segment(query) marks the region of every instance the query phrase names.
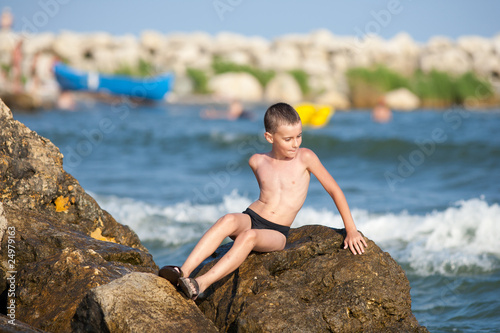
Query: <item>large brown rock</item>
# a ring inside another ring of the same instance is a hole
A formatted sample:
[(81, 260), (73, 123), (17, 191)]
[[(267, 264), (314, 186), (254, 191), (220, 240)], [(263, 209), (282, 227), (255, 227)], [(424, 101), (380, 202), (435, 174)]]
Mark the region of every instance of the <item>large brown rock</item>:
[(186, 299), (166, 280), (155, 275), (147, 273), (131, 273), (108, 284), (92, 289), (83, 300), (76, 312), (72, 326), (74, 332), (113, 332), (117, 333), (136, 332), (161, 333), (165, 332), (174, 333), (178, 332), (203, 333), (218, 332), (212, 322), (206, 318), (192, 301)]
[(6, 316), (2, 314), (0, 314), (0, 332), (5, 333), (15, 333), (19, 332), (26, 333), (46, 333), (46, 331), (43, 331), (32, 327), (22, 322), (15, 320), (15, 324), (11, 324), (11, 319)]
[[(420, 326), (411, 311), (410, 286), (403, 270), (391, 257), (368, 239), (368, 248), (363, 255), (353, 255), (350, 251), (342, 249), (344, 230), (338, 230), (320, 226), (305, 226), (291, 231), (285, 250), (266, 254), (251, 254), (236, 272), (215, 284), (206, 291), (207, 298), (199, 302), (199, 307), (221, 332), (359, 332), (363, 331), (426, 332), (425, 327)], [(214, 264), (216, 260), (202, 268), (200, 273), (204, 272)], [(231, 245), (218, 249), (219, 257)]]
[(15, 279), (15, 318), (37, 328), (53, 332), (71, 332), (70, 324), (79, 303), (90, 289), (109, 282), (131, 272), (139, 271), (157, 273), (157, 267), (151, 256), (141, 244), (136, 234), (127, 227), (118, 223), (85, 192), (74, 178), (63, 170), (62, 155), (57, 147), (19, 122), (14, 120), (10, 111), (0, 99), (0, 293), (0, 313), (6, 314), (6, 302), (10, 302), (8, 277)]

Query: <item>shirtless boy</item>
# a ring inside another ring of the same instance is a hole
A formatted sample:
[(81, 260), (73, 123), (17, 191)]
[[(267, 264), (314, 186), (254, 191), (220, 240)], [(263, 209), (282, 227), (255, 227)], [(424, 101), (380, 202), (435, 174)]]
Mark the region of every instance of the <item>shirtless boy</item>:
[[(266, 140), (272, 144), (272, 150), (267, 153), (253, 155), (248, 162), (257, 179), (260, 189), (259, 199), (251, 204), (243, 213), (228, 214), (222, 217), (205, 233), (182, 266), (166, 266), (160, 271), (160, 275), (167, 279), (174, 285), (179, 285), (186, 296), (193, 300), (212, 284), (237, 269), (252, 251), (267, 252), (283, 250), (290, 227), (306, 198), (311, 173), (316, 177), (335, 202), (343, 220), (347, 235), (344, 241), (344, 249), (349, 248), (353, 254), (362, 254), (367, 244), (356, 228), (347, 202), (341, 189), (313, 152), (306, 148), (299, 148), (302, 141), (302, 124), (299, 116), (293, 107), (283, 102), (270, 106), (264, 118)], [(193, 279), (188, 277), (197, 266), (215, 251), (226, 237), (233, 239), (234, 243), (229, 251), (206, 273)]]

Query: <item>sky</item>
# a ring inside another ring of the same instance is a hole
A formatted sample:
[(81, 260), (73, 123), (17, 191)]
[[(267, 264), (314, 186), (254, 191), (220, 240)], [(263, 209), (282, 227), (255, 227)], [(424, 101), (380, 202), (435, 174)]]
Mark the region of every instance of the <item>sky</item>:
[(258, 36), (271, 39), (287, 34), (306, 34), (319, 29), (327, 29), (336, 35), (362, 37), (373, 32), (385, 39), (389, 39), (401, 32), (408, 32), (416, 41), (425, 42), (435, 35), (446, 36), (453, 39), (466, 35), (477, 35), (487, 37), (492, 37), (500, 33), (500, 0), (494, 0), (351, 0), (212, 0), (144, 0), (140, 1), (120, 0), (0, 0), (0, 8), (9, 7), (14, 15), (14, 30), (25, 32), (59, 32), (65, 30), (80, 32), (90, 32), (103, 31), (116, 35), (132, 34), (139, 36), (143, 30), (155, 30), (163, 33), (204, 31), (212, 35), (223, 31), (227, 31), (249, 36)]

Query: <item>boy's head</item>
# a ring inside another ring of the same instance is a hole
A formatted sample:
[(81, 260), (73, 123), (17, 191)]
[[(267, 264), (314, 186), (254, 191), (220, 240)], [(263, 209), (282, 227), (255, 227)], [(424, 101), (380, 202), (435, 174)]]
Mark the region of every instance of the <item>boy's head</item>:
[(296, 110), (291, 106), (285, 103), (278, 103), (273, 105), (268, 108), (264, 117), (264, 124), (266, 132), (273, 134), (276, 133), (278, 126), (283, 125), (295, 125), (301, 121), (300, 117)]

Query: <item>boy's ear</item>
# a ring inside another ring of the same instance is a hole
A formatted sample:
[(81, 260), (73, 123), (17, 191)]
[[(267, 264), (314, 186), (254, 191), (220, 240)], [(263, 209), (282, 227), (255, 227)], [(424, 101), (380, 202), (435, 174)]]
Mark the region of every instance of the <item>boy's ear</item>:
[(265, 132), (265, 134), (264, 135), (267, 141), (272, 144), (273, 142), (273, 135), (270, 133), (269, 132)]

